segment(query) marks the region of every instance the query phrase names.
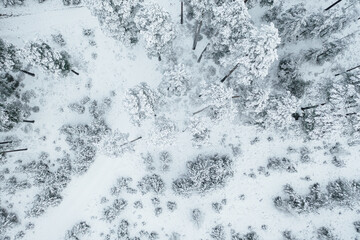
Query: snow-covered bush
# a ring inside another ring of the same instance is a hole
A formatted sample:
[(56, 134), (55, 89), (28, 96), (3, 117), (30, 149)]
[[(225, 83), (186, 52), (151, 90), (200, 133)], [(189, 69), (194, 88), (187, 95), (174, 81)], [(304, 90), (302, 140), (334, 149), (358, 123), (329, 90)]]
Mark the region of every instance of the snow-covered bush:
[(192, 135), (192, 142), (193, 140), (195, 146), (199, 147), (210, 144), (210, 133), (209, 124), (206, 120), (202, 118), (192, 117), (190, 120), (189, 124), (188, 122), (188, 127)]
[(139, 11), (134, 20), (142, 36), (145, 40), (147, 52), (149, 57), (158, 57), (161, 61), (162, 56), (167, 56), (172, 54), (172, 43), (175, 38), (175, 28), (169, 13), (163, 10), (158, 4), (153, 3), (146, 5)]
[(53, 207), (59, 205), (62, 200), (62, 195), (61, 197), (60, 192), (61, 190), (55, 187), (47, 187), (40, 192), (40, 193), (36, 195), (32, 206), (28, 212), (27, 213), (28, 216), (37, 217), (45, 213), (46, 209), (52, 206)]
[(142, 193), (145, 194), (151, 192), (155, 193), (156, 194), (161, 194), (165, 189), (165, 184), (164, 182), (159, 175), (155, 174), (151, 174), (153, 175), (147, 175), (145, 176), (139, 181), (137, 186)]
[(166, 151), (162, 151), (161, 153), (160, 151), (159, 157), (160, 165), (160, 169), (163, 171), (168, 171), (173, 160), (171, 155), (170, 153)]
[(122, 219), (118, 227), (117, 232), (117, 237), (119, 240), (123, 240), (130, 239), (129, 234), (130, 236), (129, 232), (128, 227), (129, 229), (129, 222), (124, 219)]
[(167, 204), (167, 208), (171, 211), (173, 211), (177, 209), (177, 205), (176, 202), (170, 201), (168, 201)]
[(70, 125), (64, 125), (61, 129), (61, 133), (66, 134), (66, 142), (70, 145), (70, 149), (74, 151), (75, 157), (76, 158), (72, 158), (72, 171), (79, 174), (86, 172), (89, 167), (94, 160), (97, 150), (97, 146), (104, 135), (105, 135), (110, 131), (106, 124), (102, 121), (93, 121), (90, 125), (86, 124)]
[(51, 37), (52, 35), (52, 40), (60, 46), (65, 46), (66, 44), (66, 43), (64, 39), (62, 34), (60, 33), (56, 34), (52, 34)]
[(285, 170), (288, 172), (296, 172), (295, 166), (294, 165), (291, 161), (291, 160), (287, 158), (272, 157), (268, 159), (268, 162), (267, 166), (269, 169), (276, 170)]
[(317, 229), (317, 238), (320, 240), (338, 240), (339, 238), (335, 236), (329, 228), (325, 227), (319, 227), (321, 228)]
[(21, 5), (23, 4), (25, 0), (2, 0), (2, 1), (4, 5), (4, 7), (12, 6), (17, 5)]
[(321, 191), (320, 184), (317, 183), (310, 186), (310, 193), (303, 196), (296, 193), (293, 188), (289, 185), (284, 185), (284, 191), (288, 198), (275, 197), (274, 203), (277, 208), (291, 212), (302, 213), (315, 211), (320, 208), (328, 207), (341, 206), (351, 206), (359, 200), (360, 196), (360, 183), (357, 181), (350, 181), (343, 179), (339, 179), (332, 182), (329, 182), (326, 187), (326, 191)]
[(13, 212), (10, 212), (6, 209), (2, 207), (0, 207), (0, 235), (2, 235), (9, 229), (13, 227), (19, 223), (19, 219), (17, 215)]
[(156, 114), (160, 99), (158, 93), (150, 88), (146, 83), (141, 83), (141, 84), (129, 90), (128, 91), (124, 100), (125, 107), (129, 112), (131, 116), (133, 123), (140, 126), (141, 122), (146, 119), (155, 116)]
[(139, 34), (140, 30), (134, 20), (137, 14), (142, 8), (142, 4), (143, 0), (115, 0), (117, 1), (109, 0), (100, 1), (94, 0), (85, 0), (84, 2), (91, 11), (93, 15), (97, 17), (100, 23), (101, 28), (107, 35), (116, 39), (128, 46), (132, 46), (136, 44), (139, 40)]
[(244, 234), (238, 233), (236, 233), (233, 229), (231, 235), (231, 240), (260, 240), (260, 238), (256, 232), (252, 231), (248, 233)]
[(85, 235), (90, 233), (90, 225), (88, 225), (85, 221), (81, 221), (73, 226), (71, 230), (67, 231), (65, 238), (65, 240), (77, 240), (81, 239), (81, 237)]
[(160, 93), (166, 96), (170, 97), (174, 96), (178, 97), (186, 95), (187, 93), (190, 89), (189, 83), (190, 79), (190, 75), (185, 65), (183, 64), (171, 64), (171, 66), (165, 69), (164, 72), (163, 76), (162, 81), (159, 85), (158, 89)]
[(67, 75), (71, 69), (71, 65), (69, 61), (70, 56), (67, 52), (63, 51), (59, 52), (55, 51), (46, 43), (40, 40), (34, 42), (30, 42), (26, 47), (24, 51), (24, 57), (28, 59), (31, 64), (35, 64), (40, 66), (46, 71), (63, 75)]
[(0, 37), (0, 72), (16, 71), (20, 70), (20, 69), (22, 65), (20, 59), (19, 50), (12, 44), (6, 42), (2, 39)]
[(63, 0), (63, 3), (65, 6), (72, 5), (70, 4), (75, 5), (79, 5), (81, 2), (81, 0)]
[(210, 234), (211, 239), (216, 240), (225, 240), (226, 238), (225, 230), (224, 226), (219, 224), (220, 225), (215, 226), (212, 230)]
[(228, 156), (224, 155), (214, 154), (216, 155), (200, 155), (193, 161), (189, 161), (187, 164), (187, 169), (188, 171), (186, 175), (180, 178), (176, 179), (173, 183), (172, 187), (175, 192), (179, 194), (189, 194), (197, 192), (198, 193), (205, 193), (215, 189), (224, 187), (229, 178), (233, 177), (232, 160)]
[(132, 178), (130, 177), (124, 178), (126, 177), (121, 177), (117, 179), (115, 186), (111, 188), (111, 194), (116, 196), (120, 195), (120, 193), (124, 190), (126, 190), (130, 188), (130, 186), (129, 186), (132, 181)]
[(195, 224), (198, 228), (199, 227), (203, 220), (203, 214), (197, 207), (195, 210), (194, 208), (191, 212), (191, 219)]
[(121, 212), (125, 209), (128, 204), (128, 203), (125, 199), (119, 198), (121, 199), (115, 199), (113, 203), (109, 206), (104, 209), (103, 212), (104, 217), (106, 221), (112, 222), (120, 213)]

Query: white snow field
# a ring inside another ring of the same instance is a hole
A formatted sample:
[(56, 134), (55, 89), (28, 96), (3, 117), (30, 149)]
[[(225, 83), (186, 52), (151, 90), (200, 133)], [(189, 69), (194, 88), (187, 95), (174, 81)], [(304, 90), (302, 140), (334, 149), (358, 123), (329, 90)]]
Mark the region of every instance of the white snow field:
[[(65, 5), (59, 0), (1, 0), (0, 10), (0, 240), (133, 240), (138, 239), (183, 240), (255, 240), (360, 239), (360, 66), (360, 19), (360, 2), (356, 0), (255, 0), (183, 1), (184, 19), (180, 25), (181, 0), (74, 0)], [(196, 28), (202, 21), (196, 49), (192, 51)], [(24, 148), (28, 150), (15, 152), (4, 152)], [(197, 61), (206, 46), (202, 60)], [(36, 74), (31, 76), (20, 70)], [(328, 11), (323, 10), (335, 3)]]

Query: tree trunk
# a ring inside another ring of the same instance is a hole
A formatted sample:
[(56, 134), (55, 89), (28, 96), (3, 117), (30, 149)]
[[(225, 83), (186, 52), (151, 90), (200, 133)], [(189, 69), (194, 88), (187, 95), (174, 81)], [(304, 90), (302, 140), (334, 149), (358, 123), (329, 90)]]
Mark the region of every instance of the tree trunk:
[(23, 122), (30, 123), (35, 123), (35, 121), (33, 120), (23, 120)]
[(193, 115), (195, 115), (202, 112), (203, 111), (210, 107), (211, 106), (208, 106), (200, 110), (193, 113)]
[(137, 141), (143, 138), (141, 136), (135, 139), (125, 143), (119, 146), (120, 147), (127, 145), (130, 143), (136, 142)]
[(79, 73), (72, 69), (71, 68), (71, 72), (72, 72), (77, 75), (79, 75)]
[(194, 39), (193, 46), (192, 50), (195, 50), (196, 48), (197, 43), (199, 34), (200, 34), (201, 27), (202, 25), (202, 21), (200, 21), (200, 22), (196, 24)]
[(338, 76), (344, 73), (349, 72), (358, 68), (360, 68), (360, 65), (357, 66), (347, 70), (346, 71), (341, 73), (335, 74), (335, 76)]
[(35, 74), (27, 71), (25, 70), (21, 70), (20, 68), (20, 71), (24, 73), (33, 77), (35, 77)]
[(158, 61), (161, 61), (162, 60), (161, 57), (160, 53), (158, 53)]
[(180, 23), (183, 24), (183, 1), (181, 1), (181, 18)]
[(234, 68), (221, 80), (222, 83), (237, 69), (239, 65), (239, 64), (240, 63), (236, 64)]
[(208, 47), (210, 43), (209, 42), (201, 53), (197, 61), (199, 64), (201, 60), (205, 51), (207, 50), (207, 46)]
[(325, 11), (327, 11), (342, 1), (343, 0), (339, 0), (337, 1), (324, 10)]
[(5, 144), (12, 143), (12, 141), (3, 141), (5, 142), (0, 142), (0, 144)]
[(0, 154), (9, 153), (14, 152), (25, 151), (29, 150), (26, 148), (25, 149), (21, 149), (9, 150), (0, 152)]
[(322, 103), (320, 104), (319, 104), (311, 106), (301, 108), (302, 111), (314, 108), (317, 108), (318, 106), (322, 106), (326, 104), (327, 103)]

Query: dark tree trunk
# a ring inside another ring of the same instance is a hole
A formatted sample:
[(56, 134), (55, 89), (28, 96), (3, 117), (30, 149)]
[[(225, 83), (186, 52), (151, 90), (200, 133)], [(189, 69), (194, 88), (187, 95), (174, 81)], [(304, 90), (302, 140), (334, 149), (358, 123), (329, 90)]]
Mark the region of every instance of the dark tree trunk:
[(239, 64), (240, 63), (236, 64), (234, 68), (221, 80), (222, 83), (237, 69), (239, 65)]
[(202, 112), (203, 111), (210, 107), (211, 106), (206, 106), (208, 107), (204, 107), (204, 108), (193, 113), (193, 115), (195, 115)]
[(319, 104), (311, 106), (301, 108), (302, 111), (314, 108), (317, 108), (318, 106), (322, 106), (326, 104), (327, 103), (321, 103), (323, 104)]
[(195, 50), (197, 45), (198, 37), (199, 36), (202, 24), (202, 21), (200, 21), (200, 22), (196, 24), (195, 33), (194, 37), (193, 48), (191, 49)]
[(360, 68), (360, 65), (357, 66), (347, 70), (346, 71), (341, 73), (335, 74), (335, 76), (338, 76), (344, 73), (349, 72), (358, 68)]
[(197, 61), (199, 64), (201, 60), (203, 56), (203, 55), (207, 49), (208, 45), (209, 46), (209, 42), (201, 53)]
[(135, 139), (125, 143), (119, 146), (120, 147), (127, 145), (130, 143), (136, 142), (137, 141), (143, 138), (141, 136)]
[(330, 9), (342, 1), (343, 0), (339, 0), (337, 1), (331, 5), (327, 8), (326, 7), (325, 11), (331, 10)]
[(26, 148), (25, 149), (21, 149), (9, 150), (0, 152), (0, 154), (9, 153), (14, 152), (25, 151), (29, 150)]
[(5, 142), (0, 142), (0, 144), (5, 144), (12, 143), (12, 141), (3, 141)]
[(181, 16), (180, 14), (181, 18), (180, 23), (183, 24), (183, 1), (181, 1)]
[(20, 71), (24, 73), (33, 77), (35, 77), (35, 74), (27, 71), (25, 70), (21, 70), (20, 68)]
[(30, 123), (35, 123), (35, 121), (33, 120), (23, 120), (23, 122)]
[(71, 68), (71, 72), (72, 72), (77, 75), (79, 75), (79, 73), (72, 69)]

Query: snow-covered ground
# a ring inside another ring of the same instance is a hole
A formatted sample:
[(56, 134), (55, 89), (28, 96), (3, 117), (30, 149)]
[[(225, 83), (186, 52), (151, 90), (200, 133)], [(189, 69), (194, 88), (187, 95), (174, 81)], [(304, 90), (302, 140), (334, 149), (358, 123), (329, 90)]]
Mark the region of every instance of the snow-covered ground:
[[(360, 220), (360, 191), (353, 186), (356, 196), (345, 196), (351, 203), (330, 204), (315, 210), (301, 212), (287, 211), (275, 206), (274, 200), (278, 195), (285, 199), (284, 185), (290, 184), (298, 195), (307, 195), (312, 184), (319, 183), (322, 192), (326, 192), (327, 183), (340, 179), (360, 181), (359, 144), (349, 144), (349, 140), (358, 140), (355, 134), (351, 136), (334, 131), (318, 139), (309, 139), (299, 132), (295, 120), (288, 116), (296, 124), (289, 124), (287, 132), (270, 126), (261, 128), (243, 116), (234, 120), (227, 118), (212, 122), (201, 114), (196, 114), (206, 127), (211, 126), (208, 141), (194, 142), (190, 123), (194, 112), (207, 106), (194, 100), (199, 93), (201, 84), (218, 81), (228, 72), (229, 68), (222, 68), (206, 58), (199, 63), (195, 62), (208, 42), (205, 36), (199, 41), (196, 51), (191, 50), (193, 39), (192, 22), (184, 18), (185, 24), (180, 25), (180, 2), (176, 0), (153, 0), (169, 13), (175, 24), (177, 35), (174, 44), (177, 63), (183, 63), (191, 74), (190, 93), (185, 97), (165, 98), (161, 110), (155, 113), (173, 121), (177, 130), (175, 136), (164, 134), (158, 142), (154, 119), (147, 119), (139, 125), (134, 124), (124, 101), (128, 90), (145, 81), (151, 89), (156, 89), (163, 79), (166, 60), (158, 61), (154, 56), (151, 60), (146, 54), (144, 38), (135, 46), (128, 47), (104, 33), (97, 19), (84, 4), (65, 6), (58, 0), (47, 0), (42, 3), (28, 0), (21, 6), (0, 7), (0, 38), (22, 49), (28, 42), (42, 40), (58, 51), (64, 50), (69, 53), (72, 67), (79, 75), (70, 72), (65, 76), (54, 74), (32, 64), (27, 70), (36, 74), (34, 78), (23, 73), (14, 73), (21, 81), (21, 93), (32, 95), (28, 103), (30, 107), (38, 106), (40, 110), (28, 116), (36, 123), (20, 123), (10, 131), (0, 133), (0, 142), (9, 137), (15, 137), (20, 140), (18, 148), (28, 148), (26, 152), (6, 153), (4, 161), (0, 161), (0, 208), (17, 215), (17, 222), (7, 228), (5, 214), (0, 212), (0, 240), (11, 239), (42, 240), (78, 239), (82, 240), (107, 239), (175, 239), (258, 239), (245, 234), (255, 232), (259, 239), (360, 239), (360, 225), (358, 233), (353, 223)], [(71, 179), (60, 193), (62, 200), (56, 204), (45, 208), (45, 212), (37, 216), (27, 214), (37, 200), (35, 196), (45, 190), (45, 185), (33, 183), (34, 175), (22, 170), (20, 166), (39, 160), (41, 153), (48, 154), (42, 159), (53, 173), (60, 164), (57, 159), (68, 155), (72, 159), (77, 157), (76, 152), (66, 139), (67, 135), (61, 130), (64, 125), (90, 124), (96, 119), (91, 114), (91, 102), (95, 100), (100, 104), (106, 97), (112, 101), (101, 118), (111, 130), (129, 134), (129, 140), (141, 137), (134, 145), (133, 149), (116, 156), (109, 154), (101, 147), (102, 140), (95, 144), (98, 152), (86, 172), (69, 174)], [(173, 191), (173, 181), (187, 173), (187, 161), (194, 161), (199, 154), (212, 155), (217, 154), (229, 156), (233, 160), (232, 175), (225, 184), (205, 193), (178, 194)], [(359, 49), (360, 43), (359, 35), (355, 35), (344, 51), (322, 65), (317, 65), (310, 62), (298, 63), (303, 80), (309, 84), (305, 95), (299, 98), (299, 108), (321, 103), (324, 93), (318, 92), (328, 79), (335, 79), (334, 74), (358, 65), (360, 61)], [(280, 60), (289, 53), (296, 55), (305, 49), (321, 47), (325, 39), (315, 37), (278, 46), (278, 54)], [(153, 192), (143, 193), (137, 185), (143, 177), (152, 174), (160, 176), (165, 185), (164, 191), (158, 194)], [(284, 2), (283, 9), (288, 9), (297, 4), (303, 3), (308, 12), (319, 12), (336, 1), (324, 0), (293, 0)], [(285, 91), (269, 81), (277, 76), (279, 60), (272, 64), (266, 79), (261, 81), (263, 89), (271, 89), (271, 93)], [(115, 199), (124, 199), (127, 205), (110, 221), (105, 219), (104, 209), (112, 204)], [(265, 24), (260, 17), (271, 7), (255, 5), (249, 12), (256, 27)], [(326, 41), (335, 40), (359, 30), (360, 20), (350, 24), (346, 28), (331, 35)], [(287, 158), (295, 170), (270, 168), (269, 158)], [(85, 222), (90, 227), (85, 233), (70, 237), (65, 235), (79, 222)], [(122, 176), (133, 180), (117, 195), (111, 194), (111, 190)], [(32, 185), (9, 192), (9, 179), (14, 176), (18, 182), (27, 181)], [(70, 104), (82, 101), (86, 96), (90, 100), (83, 104), (86, 110), (82, 115), (68, 108)], [(172, 158), (167, 171), (163, 170), (158, 156), (164, 151), (169, 152)], [(61, 34), (67, 45), (61, 46), (51, 39), (54, 34)], [(129, 236), (120, 234), (121, 220), (127, 220)], [(213, 228), (219, 225), (223, 227), (225, 238), (215, 237)], [(201, 213), (200, 219), (194, 220), (193, 209), (199, 209)], [(345, 1), (334, 7), (339, 9), (356, 1)], [(332, 232), (327, 235), (318, 233), (321, 226)], [(291, 231), (296, 238), (285, 238), (284, 231)], [(169, 201), (176, 203), (176, 209), (171, 211), (167, 205)], [(146, 163), (144, 159), (149, 153), (153, 158), (153, 163)], [(302, 161), (305, 147), (310, 161)], [(84, 35), (84, 29), (90, 29), (94, 32), (88, 36)], [(344, 163), (339, 167), (334, 162), (335, 157)], [(141, 200), (143, 207), (137, 208), (133, 205)], [(234, 232), (241, 234), (245, 238), (236, 238)], [(214, 203), (222, 208), (215, 211)], [(161, 212), (156, 213), (156, 208), (162, 208)]]

